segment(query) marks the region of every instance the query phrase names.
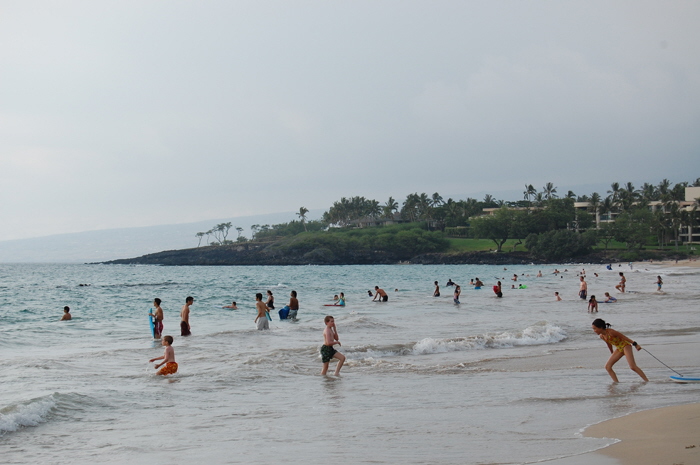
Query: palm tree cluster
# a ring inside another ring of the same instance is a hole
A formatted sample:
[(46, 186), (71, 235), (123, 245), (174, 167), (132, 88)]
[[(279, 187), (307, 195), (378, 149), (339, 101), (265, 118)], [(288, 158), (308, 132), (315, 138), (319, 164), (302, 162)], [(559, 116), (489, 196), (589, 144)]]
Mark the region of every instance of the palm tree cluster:
[(356, 221), (363, 218), (379, 218), (382, 213), (382, 209), (379, 202), (375, 200), (370, 200), (363, 197), (356, 196), (349, 199), (344, 197), (334, 203), (328, 211), (323, 214), (323, 221), (329, 224), (336, 224), (342, 227), (349, 225), (352, 221)]

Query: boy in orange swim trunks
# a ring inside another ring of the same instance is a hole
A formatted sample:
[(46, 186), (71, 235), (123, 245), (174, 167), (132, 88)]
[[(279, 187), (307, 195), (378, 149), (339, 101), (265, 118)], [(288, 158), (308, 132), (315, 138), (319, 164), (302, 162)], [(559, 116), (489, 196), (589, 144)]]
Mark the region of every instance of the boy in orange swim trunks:
[(157, 373), (157, 375), (168, 375), (176, 373), (178, 368), (178, 365), (175, 360), (174, 350), (172, 346), (173, 341), (173, 337), (168, 335), (163, 337), (162, 341), (162, 345), (165, 346), (164, 355), (150, 360), (149, 362), (153, 362), (157, 360), (163, 360), (163, 362), (155, 365), (155, 370), (163, 366)]

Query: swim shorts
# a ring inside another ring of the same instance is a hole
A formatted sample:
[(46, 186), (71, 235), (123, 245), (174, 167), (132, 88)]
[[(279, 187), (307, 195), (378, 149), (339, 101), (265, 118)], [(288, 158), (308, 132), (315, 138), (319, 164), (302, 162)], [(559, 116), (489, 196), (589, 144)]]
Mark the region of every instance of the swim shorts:
[(181, 321), (181, 336), (187, 336), (191, 335), (190, 329), (188, 323), (184, 321)]
[(268, 330), (269, 328), (269, 320), (265, 317), (259, 317), (257, 323), (257, 329), (260, 330)]
[(385, 295), (381, 297), (381, 299), (383, 302), (387, 302), (388, 300), (388, 295)]
[(155, 332), (158, 334), (162, 334), (163, 330), (163, 325), (162, 321), (158, 320), (157, 320), (155, 324)]
[(333, 357), (336, 353), (337, 352), (332, 346), (322, 345), (320, 351), (322, 358), (322, 362), (324, 363), (328, 363)]
[(587, 296), (587, 291), (584, 289), (579, 292), (579, 296), (580, 298), (585, 300)]
[(178, 364), (175, 362), (168, 362), (155, 374), (160, 375), (168, 375), (176, 373), (178, 369)]
[(296, 309), (290, 309), (288, 314), (288, 318), (291, 319), (295, 320), (296, 319), (298, 310)]

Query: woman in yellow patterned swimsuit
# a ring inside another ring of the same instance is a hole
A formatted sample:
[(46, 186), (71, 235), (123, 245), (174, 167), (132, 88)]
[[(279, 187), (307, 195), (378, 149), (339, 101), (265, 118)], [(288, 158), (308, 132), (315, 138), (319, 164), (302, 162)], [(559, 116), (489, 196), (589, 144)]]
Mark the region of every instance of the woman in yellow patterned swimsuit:
[[(644, 381), (648, 381), (648, 379), (642, 370), (636, 364), (632, 348), (636, 347), (637, 350), (641, 350), (641, 346), (621, 333), (610, 328), (610, 324), (601, 319), (595, 319), (592, 324), (593, 331), (608, 345), (611, 355), (605, 366), (606, 371), (607, 371), (615, 383), (619, 382), (617, 377), (613, 369), (614, 364), (618, 362), (624, 354), (631, 370), (638, 374)], [(614, 351), (613, 347), (618, 349)]]

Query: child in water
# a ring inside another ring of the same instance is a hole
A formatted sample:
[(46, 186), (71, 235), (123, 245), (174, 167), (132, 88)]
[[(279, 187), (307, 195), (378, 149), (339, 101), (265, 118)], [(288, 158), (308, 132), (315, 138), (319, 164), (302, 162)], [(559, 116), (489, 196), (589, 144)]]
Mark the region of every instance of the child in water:
[(155, 365), (155, 369), (157, 369), (164, 365), (166, 365), (155, 374), (160, 375), (168, 375), (176, 373), (178, 369), (178, 365), (175, 360), (174, 350), (172, 346), (173, 340), (173, 336), (165, 335), (162, 340), (162, 345), (165, 346), (164, 355), (150, 360), (149, 362), (153, 362), (157, 360), (163, 360), (163, 362)]
[[(611, 353), (611, 355), (605, 366), (605, 368), (615, 383), (619, 382), (617, 377), (612, 367), (625, 355), (630, 369), (639, 375), (644, 381), (648, 381), (648, 379), (642, 370), (636, 364), (632, 348), (634, 347), (639, 351), (643, 347), (620, 332), (610, 329), (610, 324), (599, 318), (593, 321), (592, 326), (593, 331), (606, 343)], [(618, 349), (614, 351), (613, 347)]]

